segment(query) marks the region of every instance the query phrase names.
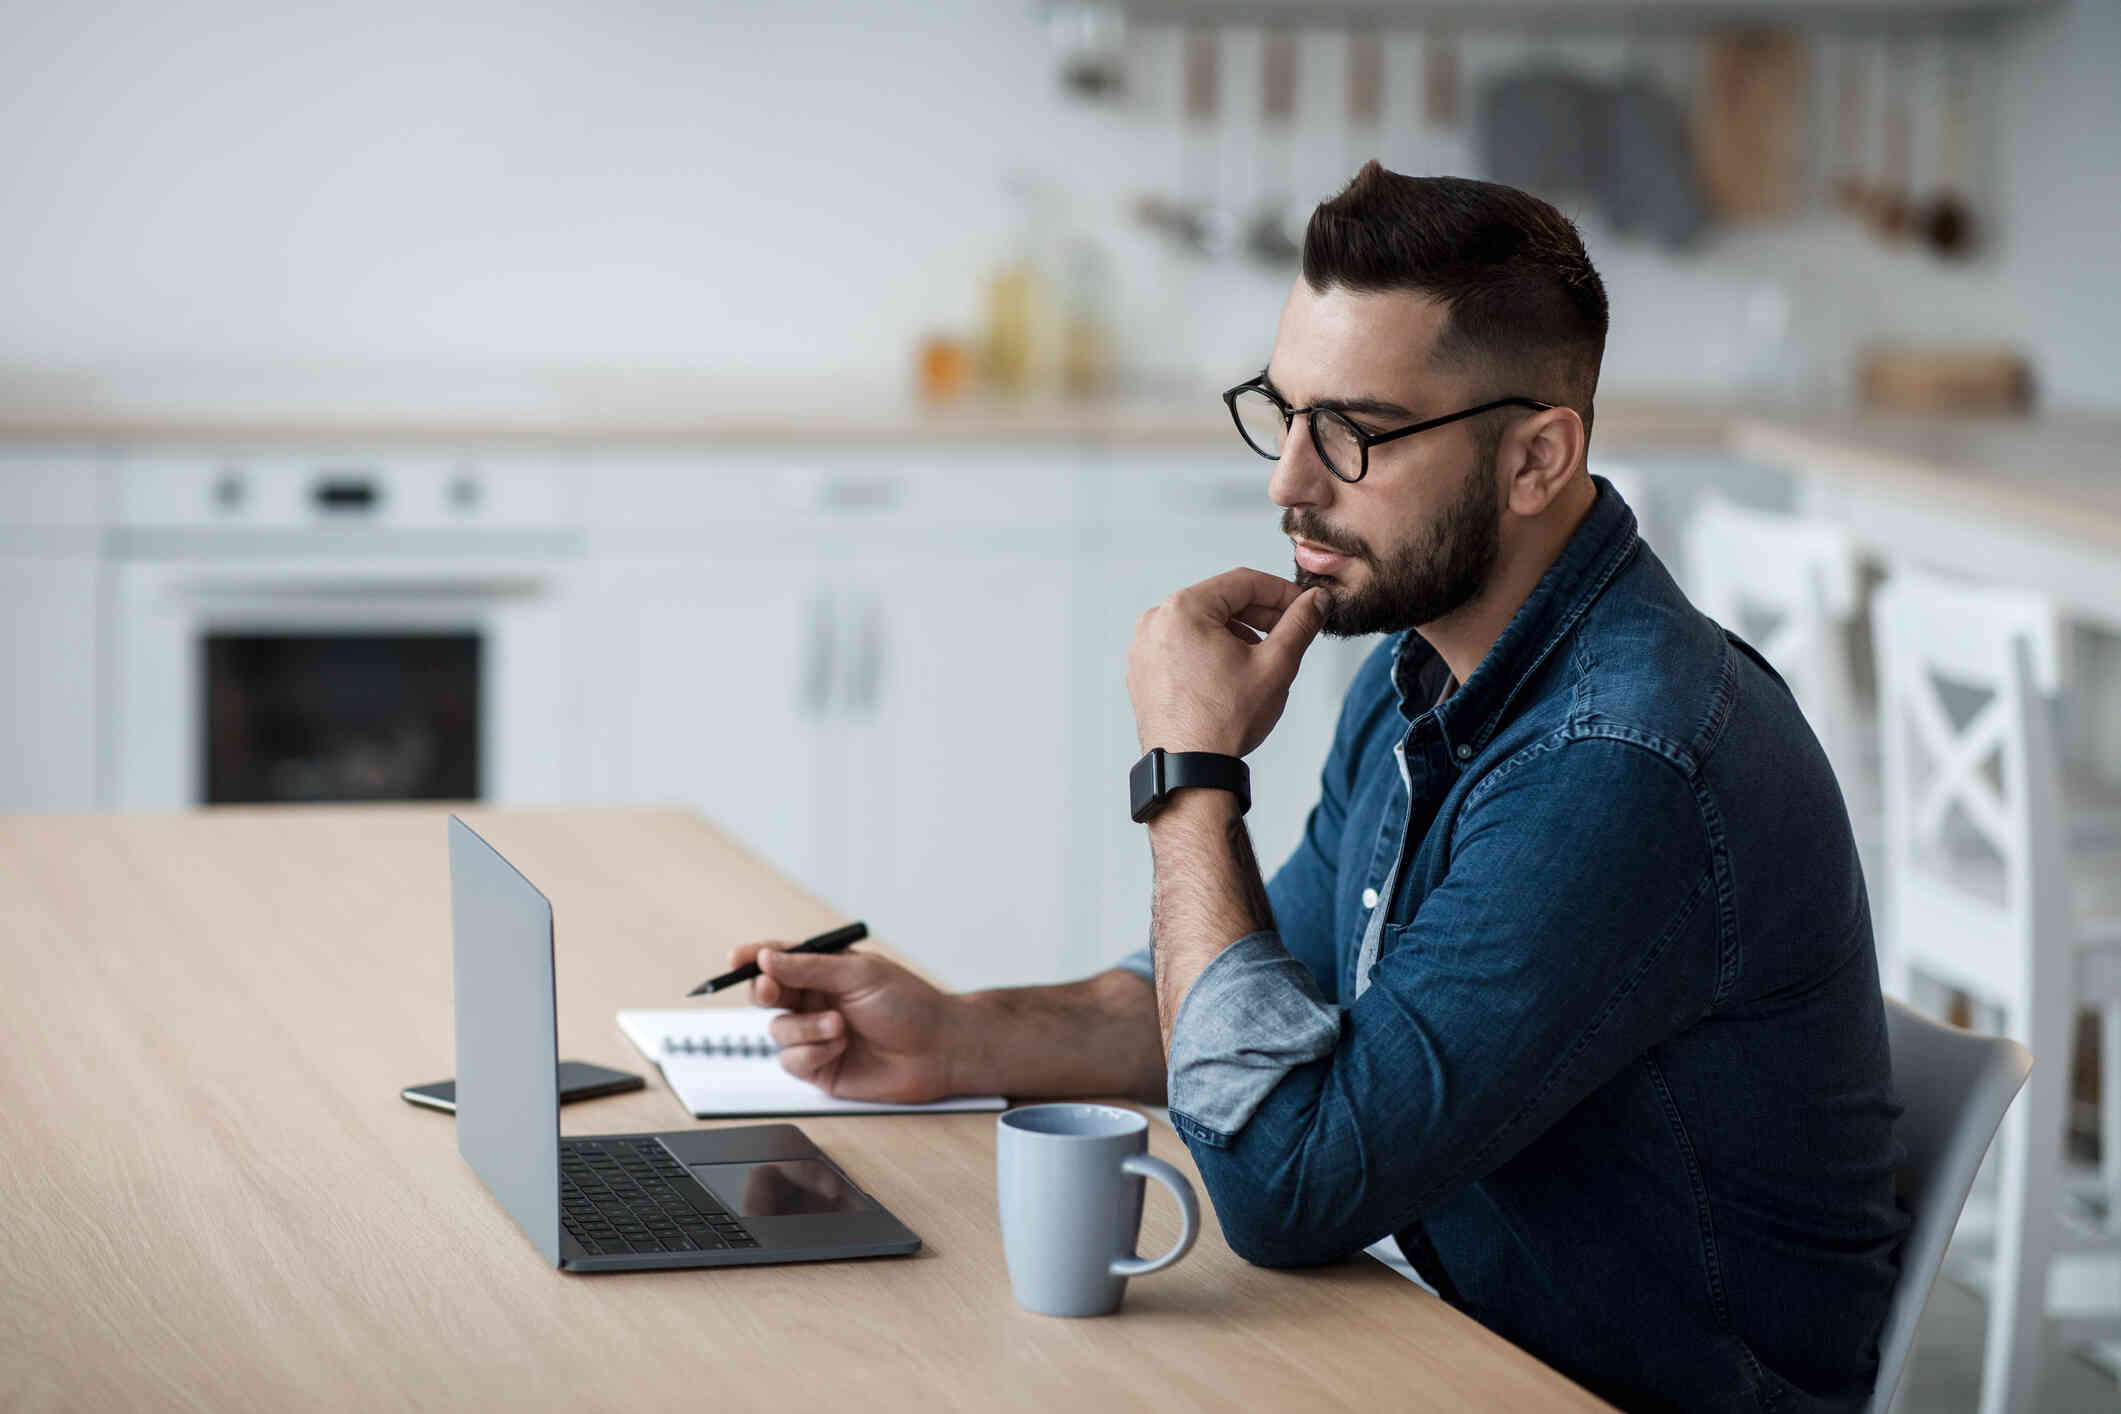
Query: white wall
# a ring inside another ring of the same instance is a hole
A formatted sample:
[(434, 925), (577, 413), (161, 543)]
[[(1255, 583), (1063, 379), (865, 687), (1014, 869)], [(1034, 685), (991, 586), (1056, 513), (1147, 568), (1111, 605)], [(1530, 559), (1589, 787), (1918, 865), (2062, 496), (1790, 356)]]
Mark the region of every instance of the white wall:
[[(1283, 174), (1258, 154), (1243, 116), (1215, 139), (1187, 139), (1175, 117), (1176, 41), (1168, 31), (1141, 35), (1142, 89), (1132, 109), (1090, 110), (1060, 97), (1034, 0), (941, 0), (905, 5), (637, 0), (335, 4), (0, 0), (0, 395), (208, 401), (312, 378), (338, 400), (535, 397), (624, 368), (900, 380), (921, 332), (975, 322), (981, 273), (1012, 241), (1007, 174), (1029, 171), (1061, 194), (1069, 223), (1096, 234), (1113, 260), (1126, 363), (1193, 382), (1242, 371), (1265, 349), (1286, 276), (1178, 258), (1125, 216), (1133, 195), (1153, 189), (1255, 195), (1276, 184), (1319, 196), (1371, 150), (1406, 171), (1471, 171), (1470, 134), (1424, 129), (1417, 114), (1418, 39), (1390, 42), (1386, 123), (1376, 142), (1339, 134), (1323, 95), (1339, 74), (1338, 41), (1315, 35), (1304, 48), (1308, 117)], [(1998, 245), (1970, 269), (1883, 249), (1835, 215), (1718, 239), (1685, 260), (1586, 229), (1615, 306), (1607, 391), (1845, 388), (1853, 348), (1877, 335), (2009, 337), (2029, 348), (2057, 402), (2121, 407), (2121, 380), (2097, 311), (2121, 296), (2113, 245), (2121, 7), (2079, 0), (2028, 23), (1987, 74)], [(1578, 46), (1593, 64), (1650, 63), (1682, 83), (1693, 70), (1683, 43)], [(1257, 34), (1237, 34), (1226, 56), (1231, 111), (1252, 112)], [(1468, 97), (1481, 74), (1524, 57), (1527, 42), (1475, 37), (1464, 46)], [(1779, 359), (1761, 337), (1786, 305), (1791, 344)]]

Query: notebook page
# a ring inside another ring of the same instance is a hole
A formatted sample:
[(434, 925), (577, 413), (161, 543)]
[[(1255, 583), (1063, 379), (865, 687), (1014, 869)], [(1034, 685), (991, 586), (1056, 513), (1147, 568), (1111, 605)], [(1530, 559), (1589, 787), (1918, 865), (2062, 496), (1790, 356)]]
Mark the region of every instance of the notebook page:
[(718, 1007), (689, 1010), (631, 1010), (618, 1012), (619, 1026), (642, 1054), (661, 1068), (667, 1084), (689, 1112), (700, 1118), (821, 1113), (882, 1113), (999, 1110), (1007, 1104), (1001, 1096), (957, 1096), (925, 1105), (876, 1103), (836, 1098), (782, 1069), (767, 1025), (779, 1009), (751, 1007)]

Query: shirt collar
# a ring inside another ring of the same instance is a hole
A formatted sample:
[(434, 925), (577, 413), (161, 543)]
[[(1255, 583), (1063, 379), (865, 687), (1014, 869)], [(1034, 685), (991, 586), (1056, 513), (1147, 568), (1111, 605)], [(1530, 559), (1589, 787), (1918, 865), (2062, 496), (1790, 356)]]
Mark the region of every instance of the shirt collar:
[(1605, 478), (1593, 477), (1599, 496), (1550, 567), (1469, 678), (1444, 700), (1437, 703), (1438, 689), (1449, 680), (1449, 670), (1431, 646), (1414, 630), (1405, 631), (1395, 652), (1393, 679), (1402, 714), (1412, 721), (1433, 709), (1452, 756), (1461, 762), (1478, 753), (1499, 730), (1520, 689), (1574, 627), (1639, 544), (1636, 518)]

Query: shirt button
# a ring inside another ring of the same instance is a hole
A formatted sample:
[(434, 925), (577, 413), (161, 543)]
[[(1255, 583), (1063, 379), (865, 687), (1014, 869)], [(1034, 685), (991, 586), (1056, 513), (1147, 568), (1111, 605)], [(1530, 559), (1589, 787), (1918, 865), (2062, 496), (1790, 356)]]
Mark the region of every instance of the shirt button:
[(1466, 760), (1472, 755), (1472, 747), (1468, 744), (1461, 744), (1456, 749), (1456, 755), (1459, 760)]
[(1379, 901), (1380, 896), (1376, 888), (1366, 888), (1362, 895), (1362, 905), (1366, 910), (1375, 908)]

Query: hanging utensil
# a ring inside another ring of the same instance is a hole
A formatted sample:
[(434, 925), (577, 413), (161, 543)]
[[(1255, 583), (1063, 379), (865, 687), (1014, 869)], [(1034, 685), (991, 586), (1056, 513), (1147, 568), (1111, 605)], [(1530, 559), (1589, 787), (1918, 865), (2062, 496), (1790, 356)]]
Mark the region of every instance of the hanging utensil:
[(1460, 104), (1460, 76), (1456, 36), (1450, 29), (1438, 25), (1425, 36), (1423, 48), (1423, 116), (1427, 126), (1454, 130), (1459, 124)]
[(1864, 79), (1865, 57), (1852, 43), (1842, 57), (1838, 125), (1838, 141), (1841, 169), (1834, 186), (1837, 201), (1844, 212), (1861, 219), (1868, 212), (1870, 189), (1864, 177), (1866, 97)]
[(1291, 238), (1288, 218), (1293, 180), (1294, 147), (1292, 133), (1296, 109), (1296, 48), (1293, 34), (1279, 29), (1266, 35), (1262, 50), (1259, 145), (1272, 172), (1265, 184), (1264, 194), (1245, 233), (1245, 249), (1260, 264), (1276, 268), (1286, 267), (1300, 255), (1299, 237)]
[(1220, 258), (1236, 247), (1242, 222), (1236, 211), (1220, 199), (1219, 162), (1221, 91), (1220, 45), (1216, 31), (1200, 27), (1186, 32), (1182, 59), (1183, 69), (1184, 185), (1199, 194), (1171, 207), (1170, 227), (1183, 249), (1200, 258)]
[(1385, 56), (1383, 36), (1373, 29), (1355, 29), (1348, 36), (1347, 101), (1339, 155), (1340, 167), (1336, 184), (1347, 181), (1369, 160), (1381, 160), (1381, 130), (1384, 104)]
[(1933, 251), (1948, 258), (1962, 258), (1970, 253), (1976, 236), (1971, 205), (1964, 193), (1963, 152), (1963, 119), (1967, 106), (1967, 79), (1964, 53), (1959, 46), (1946, 40), (1945, 64), (1946, 71), (1938, 137), (1939, 187), (1920, 217), (1921, 233)]
[(1910, 189), (1912, 133), (1908, 102), (1908, 77), (1904, 52), (1895, 60), (1889, 43), (1880, 161), (1880, 182), (1872, 203), (1872, 220), (1877, 233), (1891, 242), (1910, 235), (1916, 215)]
[(1726, 220), (1777, 219), (1795, 214), (1803, 162), (1803, 95), (1806, 87), (1805, 52), (1798, 35), (1789, 29), (1720, 31), (1704, 40), (1706, 83), (1696, 121), (1699, 166), (1704, 187), (1717, 213)]

